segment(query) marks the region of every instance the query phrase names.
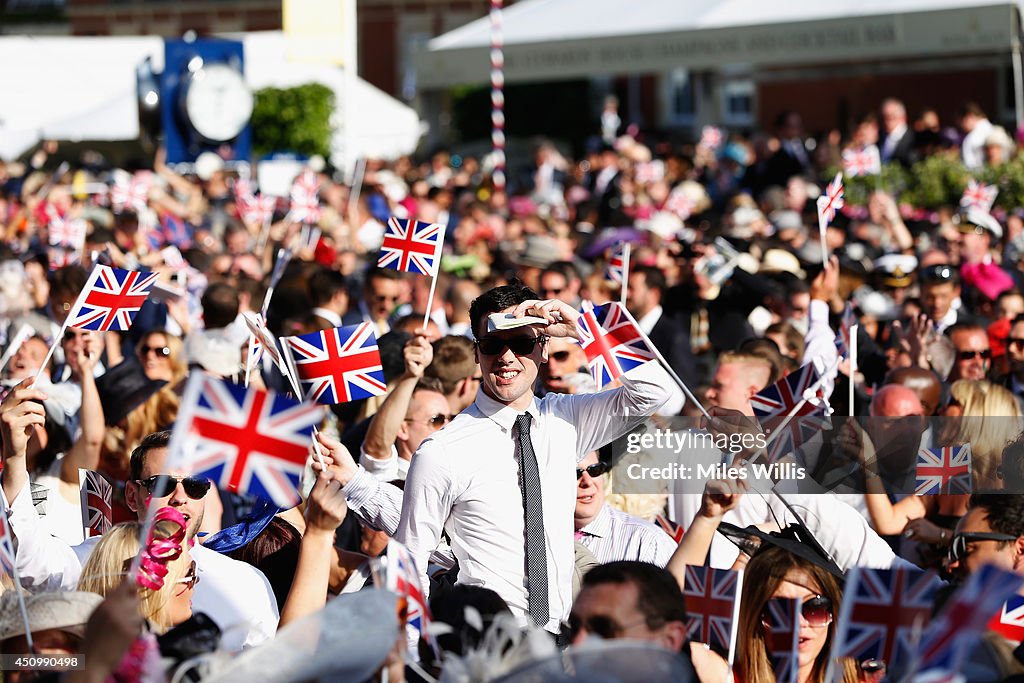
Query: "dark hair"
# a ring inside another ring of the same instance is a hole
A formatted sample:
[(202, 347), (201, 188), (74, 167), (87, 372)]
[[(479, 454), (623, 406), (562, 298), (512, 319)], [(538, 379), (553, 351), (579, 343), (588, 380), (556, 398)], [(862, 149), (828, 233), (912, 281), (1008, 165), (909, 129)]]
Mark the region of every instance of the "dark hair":
[(556, 261), (547, 266), (541, 273), (541, 279), (546, 274), (552, 273), (560, 275), (565, 278), (567, 284), (580, 279), (577, 269), (570, 261)]
[(130, 456), (130, 476), (133, 481), (141, 479), (141, 474), (145, 463), (145, 459), (149, 451), (156, 448), (166, 448), (169, 444), (171, 433), (169, 430), (165, 430), (152, 433), (144, 437), (139, 444), (132, 452)]
[(275, 596), (280, 611), (283, 607), (293, 582), (297, 566), (302, 535), (287, 521), (274, 517), (265, 529), (250, 542), (226, 554), (229, 557), (246, 563), (260, 570), (267, 577)]
[(348, 288), (347, 280), (339, 271), (323, 268), (314, 273), (308, 280), (310, 299), (314, 306), (319, 306), (330, 301), (338, 292), (347, 292)]
[(1024, 494), (1015, 494), (998, 491), (973, 493), (969, 501), (969, 509), (980, 508), (985, 511), (988, 524), (995, 532), (1007, 534), (1017, 537), (1024, 536)]
[(479, 338), (481, 321), (488, 315), (500, 312), (506, 309), (520, 304), (526, 301), (539, 298), (535, 291), (517, 281), (510, 284), (496, 287), (484, 293), (473, 301), (470, 307), (470, 315), (473, 333), (475, 337)]
[(736, 350), (743, 354), (748, 354), (763, 359), (770, 365), (771, 370), (766, 387), (777, 382), (783, 376), (783, 372), (786, 368), (787, 357), (783, 356), (777, 344), (772, 339), (765, 338), (751, 338), (743, 342)]
[(237, 288), (225, 282), (219, 282), (210, 285), (205, 291), (200, 299), (203, 311), (203, 318), (206, 329), (218, 329), (225, 328), (237, 318), (240, 306)]
[(651, 289), (656, 289), (663, 295), (667, 285), (664, 273), (658, 267), (647, 265), (639, 265), (631, 268), (631, 274), (643, 274), (645, 285)]
[(973, 323), (955, 323), (947, 328), (944, 332), (945, 336), (952, 340), (953, 335), (959, 332), (979, 332), (985, 335), (987, 341), (987, 332), (985, 328), (980, 325)]
[(84, 288), (89, 276), (88, 272), (82, 267), (78, 265), (70, 265), (59, 268), (50, 275), (50, 282), (51, 296), (62, 294), (71, 294), (77, 296), (80, 291)]
[(476, 364), (473, 342), (468, 337), (451, 335), (440, 338), (433, 343), (433, 360), (425, 370), (425, 376), (439, 379), (445, 394), (453, 392), (459, 383), (475, 374)]
[(684, 597), (676, 579), (669, 571), (653, 564), (635, 561), (618, 561), (599, 565), (585, 574), (582, 580), (582, 588), (593, 587), (608, 584), (633, 584), (637, 589), (637, 608), (645, 617), (649, 629), (659, 628), (668, 622), (687, 622), (687, 615)]
[(429, 377), (423, 377), (418, 380), (414, 388), (414, 392), (427, 391), (444, 394), (443, 387), (440, 381), (435, 378)]
[(394, 329), (378, 338), (378, 347), (380, 354), (385, 382), (389, 382), (405, 373), (405, 363), (403, 350), (405, 345), (412, 337), (409, 333)]
[(1002, 450), (1000, 469), (1004, 490), (1011, 493), (1024, 493), (1024, 432)]
[(958, 113), (961, 118), (968, 115), (973, 115), (978, 117), (985, 118), (986, 116), (980, 105), (973, 101), (967, 101), (960, 105)]
[[(485, 634), (499, 614), (511, 615), (511, 611), (503, 599), (493, 590), (476, 585), (440, 583), (431, 591), (429, 605), (434, 621), (449, 625), (453, 631), (437, 636), (437, 643), (440, 650), (460, 655), (466, 651), (477, 647), (483, 640)], [(439, 666), (430, 647), (421, 638), (419, 650), (423, 662), (428, 666)], [(466, 614), (468, 609), (475, 610), (481, 618), (483, 630), (479, 631), (467, 621)]]
[(87, 236), (87, 242), (94, 244), (104, 244), (115, 241), (115, 237), (112, 231), (103, 227), (94, 227), (93, 231)]
[(385, 268), (374, 268), (366, 273), (364, 283), (367, 288), (370, 286), (370, 282), (374, 279), (401, 280), (405, 278), (402, 272), (393, 269)]

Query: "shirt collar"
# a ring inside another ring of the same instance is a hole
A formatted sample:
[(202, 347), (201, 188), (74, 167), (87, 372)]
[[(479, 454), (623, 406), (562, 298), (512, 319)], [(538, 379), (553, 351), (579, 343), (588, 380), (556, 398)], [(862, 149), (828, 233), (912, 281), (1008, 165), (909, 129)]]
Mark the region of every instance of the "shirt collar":
[(637, 322), (640, 327), (648, 336), (660, 319), (663, 313), (663, 309), (659, 304), (650, 310), (647, 314), (640, 318)]
[(336, 327), (340, 327), (342, 324), (341, 316), (331, 310), (321, 307), (315, 307), (312, 312), (313, 314), (323, 318)]
[[(475, 401), (475, 405), (482, 415), (487, 417), (506, 430), (511, 430), (515, 423), (516, 419), (521, 413), (507, 405), (492, 398), (480, 386)], [(525, 412), (530, 414), (536, 422), (540, 415), (535, 396)]]
[(611, 536), (611, 529), (612, 517), (609, 504), (605, 503), (594, 520), (580, 529), (584, 533), (591, 536), (603, 538)]

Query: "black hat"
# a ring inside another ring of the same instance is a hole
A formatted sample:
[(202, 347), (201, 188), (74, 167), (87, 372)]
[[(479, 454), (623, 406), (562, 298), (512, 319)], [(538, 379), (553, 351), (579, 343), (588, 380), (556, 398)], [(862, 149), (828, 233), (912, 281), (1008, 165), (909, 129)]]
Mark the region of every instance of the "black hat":
[(109, 369), (95, 381), (104, 413), (106, 425), (111, 426), (117, 424), (164, 386), (168, 382), (161, 380), (151, 380), (147, 378), (141, 365), (130, 356), (117, 366)]
[(752, 525), (744, 529), (729, 523), (721, 522), (717, 530), (739, 547), (741, 551), (752, 556), (769, 545), (781, 548), (831, 573), (841, 579), (845, 577), (844, 572), (828, 554), (805, 525), (798, 523), (792, 523), (778, 532), (765, 532)]

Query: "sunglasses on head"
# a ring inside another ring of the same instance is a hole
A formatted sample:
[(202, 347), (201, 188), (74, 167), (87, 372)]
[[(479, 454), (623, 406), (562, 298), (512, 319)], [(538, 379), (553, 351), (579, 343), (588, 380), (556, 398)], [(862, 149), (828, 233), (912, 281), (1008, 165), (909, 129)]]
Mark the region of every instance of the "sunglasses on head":
[(991, 350), (965, 350), (963, 351), (958, 351), (956, 355), (957, 359), (961, 361), (972, 360), (978, 357), (985, 360), (991, 359)]
[(582, 629), (605, 640), (616, 638), (629, 629), (646, 623), (651, 627), (646, 617), (641, 618), (635, 621), (625, 624), (619, 624), (611, 617), (600, 615), (593, 615), (585, 618), (581, 618), (571, 613), (566, 623), (562, 625), (562, 632), (568, 641), (574, 640)]
[(190, 498), (196, 500), (203, 499), (210, 489), (212, 483), (207, 479), (193, 476), (185, 477), (176, 477), (169, 475), (156, 475), (136, 482), (147, 489), (154, 497), (161, 498), (169, 496), (173, 493), (180, 482), (186, 495)]
[(494, 356), (503, 354), (506, 349), (510, 349), (516, 356), (526, 356), (532, 354), (537, 344), (543, 344), (549, 339), (545, 334), (534, 337), (521, 337), (503, 338), (490, 336), (479, 339), (475, 342), (480, 352), (485, 355)]
[(956, 270), (952, 265), (944, 264), (927, 266), (920, 270), (920, 276), (922, 280), (927, 283), (939, 283), (959, 280), (959, 275)]
[(610, 470), (610, 466), (604, 462), (599, 462), (583, 468), (576, 468), (577, 479), (580, 479), (585, 471), (591, 478), (596, 478), (604, 474)]
[[(813, 628), (820, 628), (829, 625), (833, 619), (833, 604), (831, 599), (825, 596), (817, 595), (805, 601), (801, 604), (800, 611), (801, 617)], [(767, 612), (762, 614), (762, 624), (769, 629), (770, 619)]]
[(948, 558), (950, 562), (959, 562), (964, 560), (968, 557), (969, 553), (967, 549), (968, 544), (977, 541), (995, 541), (1006, 542), (1016, 540), (1017, 537), (1012, 535), (993, 532), (969, 532), (954, 534), (948, 553)]

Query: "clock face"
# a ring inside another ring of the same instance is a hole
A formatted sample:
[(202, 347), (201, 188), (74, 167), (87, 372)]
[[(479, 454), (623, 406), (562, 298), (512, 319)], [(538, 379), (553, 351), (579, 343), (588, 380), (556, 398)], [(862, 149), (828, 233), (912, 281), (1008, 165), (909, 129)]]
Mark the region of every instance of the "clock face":
[(199, 135), (210, 142), (222, 142), (234, 139), (249, 122), (253, 108), (253, 95), (238, 71), (227, 64), (209, 64), (194, 74), (188, 87), (185, 99), (185, 110), (190, 123)]

